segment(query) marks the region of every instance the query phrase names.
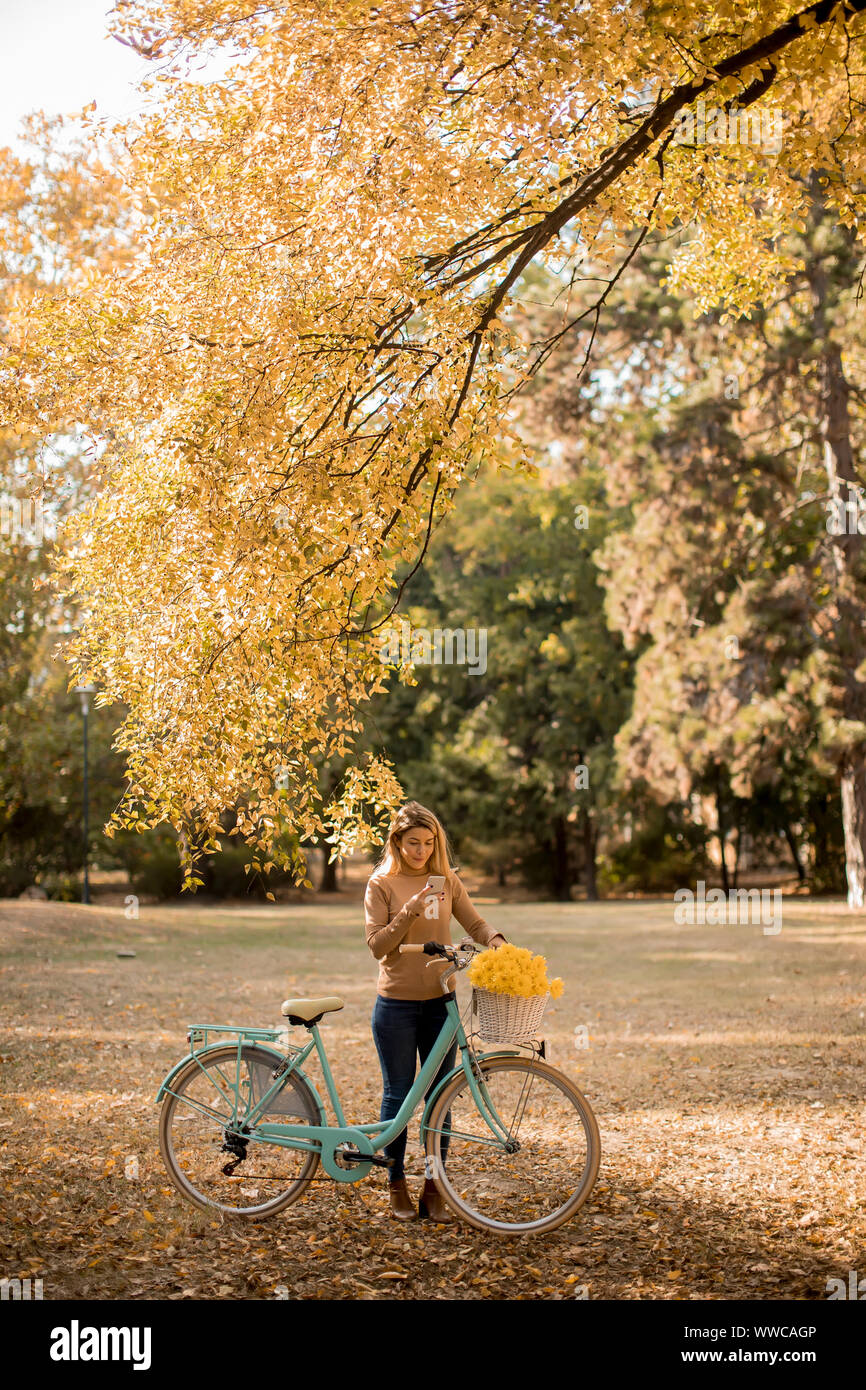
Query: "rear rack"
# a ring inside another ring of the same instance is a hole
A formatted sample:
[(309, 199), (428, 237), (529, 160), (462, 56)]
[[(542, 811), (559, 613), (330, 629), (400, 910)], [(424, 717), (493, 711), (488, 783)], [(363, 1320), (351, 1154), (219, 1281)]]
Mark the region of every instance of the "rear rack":
[(250, 1028), (228, 1025), (190, 1025), (187, 1034), (187, 1040), (192, 1050), (199, 1045), (207, 1046), (209, 1034), (225, 1035), (230, 1034), (238, 1035), (238, 1038), (264, 1042), (283, 1042), (286, 1046), (288, 1035), (288, 1028)]

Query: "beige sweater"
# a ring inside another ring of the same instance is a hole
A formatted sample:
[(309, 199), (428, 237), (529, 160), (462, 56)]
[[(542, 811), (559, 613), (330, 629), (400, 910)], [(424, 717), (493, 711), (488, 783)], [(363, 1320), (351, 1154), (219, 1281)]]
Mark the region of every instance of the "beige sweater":
[[(378, 870), (369, 879), (365, 896), (365, 924), (367, 944), (379, 964), (377, 993), (386, 997), (407, 1000), (421, 1000), (443, 996), (439, 982), (445, 970), (445, 962), (438, 958), (415, 952), (402, 954), (397, 949), (400, 944), (423, 943), (432, 940), (451, 946), (450, 919), (452, 914), (471, 937), (484, 946), (502, 933), (485, 922), (475, 909), (462, 883), (454, 873), (446, 881), (443, 901), (431, 892), (427, 909), (423, 907), (419, 915), (411, 916), (404, 906), (424, 885), (429, 872), (388, 874)], [(438, 911), (438, 916), (425, 916), (426, 911)]]

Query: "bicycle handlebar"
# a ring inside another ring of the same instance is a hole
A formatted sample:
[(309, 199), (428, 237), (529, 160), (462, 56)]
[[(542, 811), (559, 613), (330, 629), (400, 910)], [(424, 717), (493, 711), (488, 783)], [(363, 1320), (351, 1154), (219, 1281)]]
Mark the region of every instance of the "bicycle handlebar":
[(401, 943), (397, 950), (401, 952), (422, 952), (429, 955), (446, 956), (455, 951), (465, 951), (469, 950), (474, 953), (484, 949), (474, 942), (467, 939), (455, 945), (447, 946), (440, 942), (430, 941), (422, 944), (418, 943)]
[[(450, 982), (456, 972), (466, 969), (474, 956), (483, 948), (473, 941), (466, 939), (455, 946), (448, 947), (437, 941), (429, 941), (423, 944), (415, 943), (403, 943), (398, 946), (398, 952), (419, 952), (447, 960), (449, 968), (444, 971), (441, 978), (443, 993), (450, 992)], [(430, 960), (428, 966), (435, 964), (437, 960)]]

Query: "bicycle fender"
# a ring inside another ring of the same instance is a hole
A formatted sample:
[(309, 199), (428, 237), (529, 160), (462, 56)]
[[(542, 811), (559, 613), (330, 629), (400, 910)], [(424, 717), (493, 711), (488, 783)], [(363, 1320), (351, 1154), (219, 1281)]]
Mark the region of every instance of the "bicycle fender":
[[(186, 1065), (196, 1057), (200, 1057), (226, 1046), (225, 1042), (217, 1042), (187, 1054), (171, 1069), (162, 1082), (155, 1098), (156, 1103), (161, 1101), (173, 1080)], [(327, 1114), (323, 1103), (312, 1080), (299, 1068), (295, 1068), (293, 1072), (301, 1077), (309, 1089), (318, 1108), (320, 1118), (319, 1123), (327, 1126)], [(269, 1054), (273, 1057), (275, 1066), (285, 1060), (285, 1055), (263, 1044), (255, 1043), (256, 1049)]]
[[(428, 1117), (439, 1095), (447, 1084), (458, 1074), (465, 1074), (463, 1066), (458, 1064), (444, 1077), (430, 1097), (423, 1112), (419, 1130), (419, 1138), (423, 1142)], [(502, 1049), (494, 1051), (474, 1054), (479, 1063), (495, 1057), (521, 1055), (511, 1050)]]

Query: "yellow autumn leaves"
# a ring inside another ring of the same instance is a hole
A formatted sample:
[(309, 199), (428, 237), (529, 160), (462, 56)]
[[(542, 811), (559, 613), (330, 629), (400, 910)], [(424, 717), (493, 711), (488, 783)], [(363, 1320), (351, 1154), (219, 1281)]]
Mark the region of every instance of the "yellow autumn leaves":
[(507, 943), (497, 949), (484, 952), (474, 959), (467, 972), (470, 982), (475, 986), (496, 993), (529, 997), (550, 993), (553, 998), (559, 998), (563, 991), (563, 980), (558, 977), (548, 980), (546, 958), (542, 955), (535, 955), (526, 948), (520, 948), (511, 943)]
[[(501, 451), (513, 388), (538, 362), (521, 348), (507, 309), (529, 251), (567, 277), (592, 247), (593, 275), (614, 275), (638, 227), (654, 236), (696, 220), (671, 274), (697, 301), (742, 309), (789, 273), (778, 233), (804, 219), (811, 170), (829, 169), (828, 204), (853, 225), (866, 217), (863, 65), (845, 55), (862, 37), (859, 17), (832, 6), (810, 34), (795, 32), (775, 5), (679, 3), (674, 46), (663, 14), (614, 3), (548, 8), (526, 0), (476, 7), (432, 6), (421, 21), (415, 0), (283, 0), (277, 7), (226, 6), (225, 0), (128, 0), (110, 16), (115, 37), (161, 65), (159, 107), (92, 131), (89, 159), (111, 138), (118, 163), (85, 199), (77, 183), (70, 204), (113, 231), (65, 257), (72, 269), (4, 315), (4, 338), (16, 355), (0, 384), (2, 414), (39, 435), (72, 422), (100, 450), (100, 489), (64, 523), (55, 576), (80, 625), (63, 653), (71, 683), (91, 683), (128, 711), (114, 746), (127, 756), (128, 786), (111, 822), (118, 829), (173, 825), (187, 842), (217, 848), (226, 809), (239, 808), (236, 832), (262, 863), (296, 867), (281, 847), (289, 837), (359, 848), (369, 836), (368, 805), (387, 814), (403, 797), (389, 760), (359, 751), (364, 705), (391, 678), (379, 655), (377, 627), (395, 605), (401, 564), (417, 565), (468, 471)], [(752, 61), (755, 44), (773, 56), (772, 87), (748, 109), (786, 113), (784, 150), (672, 141), (674, 117), (700, 94), (725, 107), (765, 71)], [(239, 60), (229, 79), (188, 80), (226, 35)], [(343, 758), (356, 779), (323, 805), (321, 768)], [(182, 850), (186, 886), (195, 886), (191, 858)], [(736, 9), (736, 26), (706, 19)], [(699, 84), (688, 53), (701, 51)]]

